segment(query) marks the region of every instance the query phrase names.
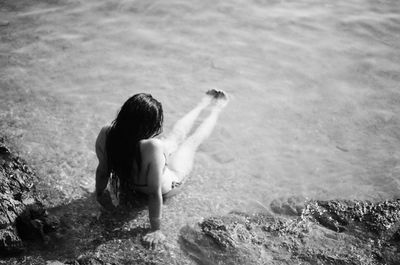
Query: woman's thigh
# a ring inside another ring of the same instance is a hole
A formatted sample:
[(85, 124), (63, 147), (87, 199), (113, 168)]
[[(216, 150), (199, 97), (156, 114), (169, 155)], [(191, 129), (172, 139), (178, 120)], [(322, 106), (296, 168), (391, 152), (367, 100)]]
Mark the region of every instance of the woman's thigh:
[(176, 184), (181, 182), (181, 178), (179, 172), (172, 170), (167, 166), (166, 165), (162, 178), (162, 193), (165, 194), (169, 192), (173, 189), (175, 188)]

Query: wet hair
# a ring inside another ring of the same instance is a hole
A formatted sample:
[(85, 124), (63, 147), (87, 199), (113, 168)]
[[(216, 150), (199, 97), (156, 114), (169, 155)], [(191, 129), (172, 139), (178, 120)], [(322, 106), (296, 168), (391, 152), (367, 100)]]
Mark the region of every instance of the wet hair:
[(109, 167), (111, 172), (115, 173), (121, 181), (128, 178), (135, 160), (140, 170), (141, 159), (138, 141), (156, 136), (162, 132), (163, 118), (163, 111), (161, 103), (152, 97), (150, 94), (141, 93), (132, 96), (124, 103), (112, 124), (107, 137), (106, 146)]

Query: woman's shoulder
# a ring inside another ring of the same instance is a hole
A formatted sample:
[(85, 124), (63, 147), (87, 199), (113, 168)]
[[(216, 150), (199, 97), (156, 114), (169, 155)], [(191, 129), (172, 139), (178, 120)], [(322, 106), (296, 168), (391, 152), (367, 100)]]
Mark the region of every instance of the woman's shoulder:
[(142, 154), (142, 158), (145, 160), (152, 160), (155, 158), (160, 158), (164, 157), (164, 145), (162, 141), (158, 139), (154, 138), (150, 139), (141, 140), (140, 143), (140, 149)]
[(100, 131), (99, 134), (100, 136), (100, 134), (103, 135), (107, 135), (111, 127), (111, 125), (105, 125), (107, 126), (103, 126)]
[(165, 164), (164, 148), (163, 143), (161, 140), (153, 138), (150, 139), (140, 140), (140, 152), (141, 150), (142, 163), (146, 164), (151, 162), (154, 166), (155, 165), (159, 164), (161, 166)]
[(163, 142), (159, 139), (154, 138), (150, 138), (150, 139), (141, 140), (140, 143), (141, 149), (143, 150), (156, 151), (160, 151), (162, 152), (164, 148), (163, 146)]
[(106, 141), (107, 135), (111, 127), (112, 126), (106, 125), (108, 126), (103, 126), (100, 131), (97, 137), (96, 142), (96, 147), (103, 146), (104, 146)]

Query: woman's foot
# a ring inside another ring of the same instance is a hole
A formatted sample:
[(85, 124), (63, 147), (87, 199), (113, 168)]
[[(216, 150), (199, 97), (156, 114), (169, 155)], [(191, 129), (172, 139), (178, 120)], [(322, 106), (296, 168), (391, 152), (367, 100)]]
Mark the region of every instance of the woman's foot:
[(222, 90), (210, 89), (212, 90), (207, 91), (206, 94), (213, 98), (215, 101), (215, 107), (222, 109), (222, 108), (226, 106), (229, 100), (228, 96), (226, 92)]
[[(212, 102), (216, 102), (216, 105), (221, 105), (221, 103), (222, 101), (227, 102), (227, 96), (225, 92), (221, 90), (213, 89), (211, 89), (206, 92), (206, 96), (200, 101), (199, 106), (204, 107), (205, 107)], [(226, 103), (225, 104), (226, 106)]]
[(225, 91), (221, 90), (213, 89), (211, 89), (209, 90), (205, 93), (215, 99), (227, 99), (227, 93)]
[(207, 95), (208, 95), (213, 98), (217, 98), (218, 96), (218, 92), (219, 94), (218, 90), (214, 89), (211, 89), (207, 91), (206, 94)]

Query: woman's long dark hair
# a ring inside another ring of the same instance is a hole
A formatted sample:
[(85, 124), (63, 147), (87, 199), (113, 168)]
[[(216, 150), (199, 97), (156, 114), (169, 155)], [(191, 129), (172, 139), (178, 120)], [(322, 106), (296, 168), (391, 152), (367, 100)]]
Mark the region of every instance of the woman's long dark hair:
[(122, 185), (127, 184), (133, 164), (136, 162), (140, 171), (141, 160), (139, 146), (139, 141), (145, 139), (158, 135), (162, 132), (163, 118), (163, 111), (161, 103), (155, 99), (149, 94), (141, 93), (132, 96), (122, 106), (116, 118), (112, 123), (110, 130), (107, 137), (106, 146), (109, 167), (111, 172), (115, 173), (118, 177)]

